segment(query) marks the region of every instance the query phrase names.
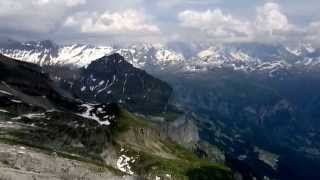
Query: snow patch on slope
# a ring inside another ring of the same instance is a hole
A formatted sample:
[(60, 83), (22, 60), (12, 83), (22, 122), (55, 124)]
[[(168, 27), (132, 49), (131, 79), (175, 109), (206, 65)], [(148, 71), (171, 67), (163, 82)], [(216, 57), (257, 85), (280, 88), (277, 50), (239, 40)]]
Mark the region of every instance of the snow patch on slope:
[(12, 96), (12, 94), (6, 91), (0, 90), (0, 93), (3, 94), (7, 95)]
[(131, 158), (125, 155), (121, 155), (117, 161), (117, 168), (121, 171), (131, 175), (135, 174), (134, 173), (131, 169), (131, 167), (129, 163), (131, 160)]
[(85, 111), (83, 113), (79, 114), (77, 114), (77, 115), (87, 119), (89, 119), (93, 120), (97, 122), (102, 126), (105, 125), (105, 126), (109, 126), (110, 124), (109, 120), (113, 119), (114, 117), (105, 116), (103, 117), (103, 121), (98, 117), (96, 113), (101, 113), (103, 113), (103, 110), (99, 108), (98, 107), (97, 112), (95, 110), (95, 108), (93, 104), (83, 104), (79, 107), (81, 107), (85, 108)]
[(1, 109), (0, 108), (0, 113), (9, 113), (7, 110)]

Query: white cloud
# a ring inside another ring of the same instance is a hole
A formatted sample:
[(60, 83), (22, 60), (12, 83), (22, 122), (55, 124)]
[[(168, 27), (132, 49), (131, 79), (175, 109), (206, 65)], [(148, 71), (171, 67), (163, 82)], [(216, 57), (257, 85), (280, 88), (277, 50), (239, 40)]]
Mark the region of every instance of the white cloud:
[(23, 5), (20, 2), (16, 1), (11, 1), (1, 0), (0, 3), (0, 17), (3, 16), (7, 16), (15, 14), (17, 12), (21, 11), (23, 9)]
[(320, 34), (320, 19), (319, 21), (315, 21), (311, 23), (310, 22), (309, 28), (308, 28), (310, 33), (315, 34)]
[(65, 0), (67, 6), (71, 7), (81, 5), (86, 4), (86, 0)]
[(58, 5), (56, 4), (64, 5), (68, 7), (74, 7), (80, 5), (86, 4), (86, 0), (33, 0), (33, 4), (40, 6), (51, 5)]
[(258, 33), (262, 33), (266, 32), (270, 34), (271, 36), (276, 31), (289, 31), (293, 29), (294, 27), (290, 24), (288, 19), (286, 15), (282, 12), (280, 7), (277, 3), (273, 2), (268, 2), (262, 7), (258, 8), (255, 26), (258, 32)]
[[(25, 39), (42, 39), (49, 38), (64, 41), (68, 39), (69, 41), (81, 39), (85, 41), (89, 39), (93, 41), (112, 38), (117, 39), (121, 38), (125, 40), (129, 39), (133, 40), (138, 38), (148, 42), (152, 39), (161, 40), (175, 39), (219, 42), (248, 41), (276, 42), (290, 40), (295, 41), (302, 40), (319, 41), (320, 37), (318, 22), (313, 22), (308, 26), (310, 20), (318, 17), (316, 6), (320, 4), (318, 0), (308, 0), (308, 4), (301, 1), (281, 0), (237, 1), (209, 0), (123, 0), (119, 1), (109, 0), (0, 0), (0, 36), (19, 36)], [(300, 23), (295, 25), (291, 22)]]
[(169, 8), (184, 5), (184, 6), (189, 5), (187, 6), (204, 5), (213, 4), (217, 4), (221, 2), (221, 0), (158, 0), (157, 3), (158, 6), (160, 7)]
[(199, 11), (185, 10), (187, 11), (180, 12), (178, 16), (182, 26), (201, 30), (214, 38), (233, 38), (244, 37), (248, 36), (251, 32), (250, 31), (250, 27), (248, 22), (245, 22), (233, 17), (232, 15), (224, 14), (219, 8), (214, 10), (208, 10), (203, 12)]
[(156, 33), (160, 32), (159, 28), (155, 25), (150, 23), (150, 18), (145, 15), (142, 11), (133, 10), (129, 9), (122, 12), (114, 12), (112, 13), (107, 11), (101, 14), (95, 13), (79, 13), (73, 16), (67, 18), (64, 24), (65, 27), (72, 27), (78, 29), (83, 33), (107, 33), (112, 34), (127, 33)]
[(183, 27), (188, 27), (206, 34), (208, 38), (209, 37), (216, 40), (219, 39), (224, 42), (237, 41), (262, 41), (266, 42), (275, 41), (283, 41), (287, 40), (287, 37), (295, 33), (296, 35), (300, 30), (290, 23), (287, 17), (282, 11), (278, 3), (272, 2), (266, 2), (263, 6), (257, 8), (256, 16), (253, 21), (240, 19), (233, 16), (229, 14), (224, 13), (221, 9), (217, 9), (204, 11), (197, 11), (187, 10), (179, 13), (178, 17), (180, 21), (180, 25)]
[(308, 42), (310, 42), (319, 46), (320, 46), (320, 41), (319, 43), (320, 35), (320, 20), (318, 21), (311, 22), (306, 31), (306, 35), (305, 40)]
[(2, 25), (1, 29), (14, 30), (20, 32), (45, 33), (49, 32), (57, 28), (57, 27), (67, 13), (69, 13), (71, 9), (75, 7), (86, 3), (86, 0), (24, 0), (0, 0), (0, 22)]

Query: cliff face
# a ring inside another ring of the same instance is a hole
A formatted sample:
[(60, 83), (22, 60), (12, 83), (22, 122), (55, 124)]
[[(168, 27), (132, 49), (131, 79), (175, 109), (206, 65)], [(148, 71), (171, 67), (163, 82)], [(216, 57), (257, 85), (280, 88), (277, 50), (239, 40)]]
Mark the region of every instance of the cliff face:
[(195, 123), (195, 119), (192, 115), (184, 114), (179, 114), (174, 120), (170, 121), (165, 122), (167, 123), (161, 123), (160, 125), (163, 133), (167, 134), (169, 136), (174, 140), (180, 144), (187, 147), (191, 148), (199, 141), (200, 141), (198, 128)]

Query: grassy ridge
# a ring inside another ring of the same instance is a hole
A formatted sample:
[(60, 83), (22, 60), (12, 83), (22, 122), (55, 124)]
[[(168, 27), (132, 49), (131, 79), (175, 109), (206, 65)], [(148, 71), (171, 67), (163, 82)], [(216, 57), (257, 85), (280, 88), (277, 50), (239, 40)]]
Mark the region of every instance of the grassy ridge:
[[(214, 163), (200, 159), (191, 152), (168, 139), (157, 134), (157, 130), (153, 128), (152, 124), (147, 120), (139, 118), (124, 110), (121, 109), (118, 133), (120, 141), (116, 142), (121, 146), (126, 146), (126, 155), (130, 157), (138, 156), (139, 157), (136, 162), (131, 164), (134, 171), (140, 175), (149, 177), (153, 175), (164, 177), (164, 178), (169, 175), (174, 179), (181, 180), (187, 179), (194, 180), (226, 180), (233, 179), (232, 173), (230, 169), (223, 165)], [(142, 143), (140, 142), (133, 142), (137, 139), (132, 137), (132, 131), (134, 131), (137, 137), (145, 140), (142, 142), (148, 145), (140, 149), (133, 149), (123, 143), (129, 141), (132, 143)], [(141, 130), (148, 134), (146, 137), (143, 134), (137, 135)], [(150, 144), (155, 144), (155, 146), (147, 146)], [(170, 155), (169, 158), (165, 156)]]

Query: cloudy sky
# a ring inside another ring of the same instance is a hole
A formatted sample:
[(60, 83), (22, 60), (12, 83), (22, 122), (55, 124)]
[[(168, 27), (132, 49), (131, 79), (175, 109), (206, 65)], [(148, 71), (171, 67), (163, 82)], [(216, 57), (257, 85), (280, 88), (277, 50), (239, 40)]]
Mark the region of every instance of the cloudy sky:
[(35, 40), (50, 39), (62, 43), (77, 42), (94, 43), (99, 44), (143, 42), (191, 41), (220, 43), (229, 42), (262, 42), (273, 43), (282, 42), (289, 43), (308, 42), (320, 45), (320, 0), (315, 0), (0, 0), (0, 36), (23, 40)]

